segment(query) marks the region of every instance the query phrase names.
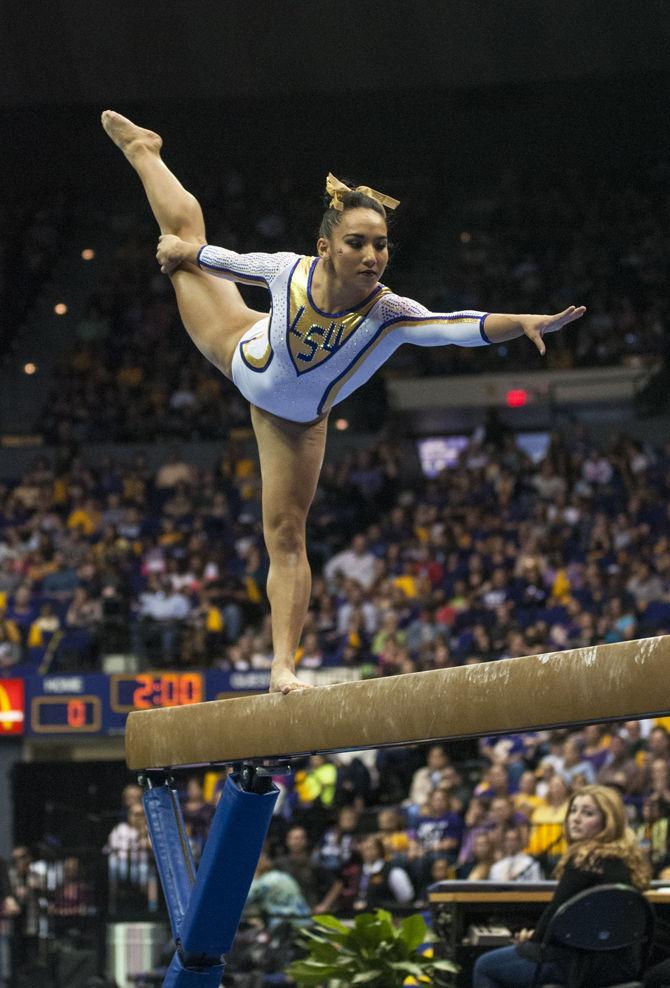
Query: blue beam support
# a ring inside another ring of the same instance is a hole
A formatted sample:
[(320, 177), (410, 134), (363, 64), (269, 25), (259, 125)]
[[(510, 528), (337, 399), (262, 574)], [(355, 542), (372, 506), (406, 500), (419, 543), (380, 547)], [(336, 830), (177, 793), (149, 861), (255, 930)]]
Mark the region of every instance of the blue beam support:
[(177, 793), (168, 783), (157, 786), (145, 779), (144, 803), (149, 831), (177, 948), (162, 988), (218, 988), (224, 971), (223, 955), (231, 948), (272, 816), (279, 791), (267, 775), (244, 769), (242, 774), (227, 778), (196, 876)]
[(196, 869), (184, 823), (177, 791), (167, 783), (155, 787), (150, 784), (144, 790), (143, 800), (148, 829), (159, 875), (169, 913), (173, 937), (175, 941), (179, 939), (183, 920), (196, 879)]
[(202, 968), (185, 968), (177, 951), (173, 957), (163, 984), (162, 988), (219, 988), (224, 972), (225, 967), (223, 963)]

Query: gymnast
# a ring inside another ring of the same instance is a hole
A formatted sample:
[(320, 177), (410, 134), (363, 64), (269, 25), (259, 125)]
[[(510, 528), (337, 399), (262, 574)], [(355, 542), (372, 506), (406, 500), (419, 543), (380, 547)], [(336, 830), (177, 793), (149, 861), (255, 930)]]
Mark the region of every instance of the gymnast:
[[(643, 889), (649, 885), (649, 868), (632, 832), (627, 826), (625, 809), (619, 791), (600, 785), (588, 785), (578, 790), (569, 801), (565, 822), (565, 829), (568, 848), (555, 870), (559, 881), (552, 899), (542, 914), (534, 931), (521, 930), (518, 944), (489, 951), (478, 958), (473, 973), (473, 988), (522, 988), (533, 984), (539, 953), (539, 946), (550, 919), (561, 905), (580, 891), (600, 884), (621, 883)], [(594, 959), (590, 974), (595, 984), (608, 984), (626, 980), (636, 973), (638, 961), (635, 950), (625, 948)], [(568, 984), (564, 971), (566, 958), (560, 947), (554, 946), (542, 968), (540, 984), (548, 983)]]
[[(572, 306), (555, 315), (509, 315), (476, 311), (435, 314), (416, 302), (396, 295), (380, 282), (388, 261), (386, 208), (396, 208), (398, 201), (366, 187), (349, 188), (329, 174), (326, 188), (330, 201), (322, 220), (314, 258), (287, 253), (244, 255), (207, 244), (203, 216), (199, 203), (167, 168), (161, 157), (162, 138), (109, 109), (101, 114), (104, 128), (138, 174), (161, 232), (156, 256), (163, 273), (170, 275), (183, 325), (200, 351), (237, 387), (250, 404), (261, 469), (263, 529), (270, 562), (267, 584), (272, 620), (273, 654), (270, 690), (285, 693), (308, 686), (296, 678), (294, 657), (307, 613), (311, 589), (311, 574), (306, 551), (306, 519), (316, 488), (324, 456), (329, 409), (367, 381), (401, 344), (481, 346), (527, 336), (544, 355), (544, 336), (583, 316), (585, 308)], [(271, 314), (249, 309), (234, 282), (264, 286), (271, 292)]]

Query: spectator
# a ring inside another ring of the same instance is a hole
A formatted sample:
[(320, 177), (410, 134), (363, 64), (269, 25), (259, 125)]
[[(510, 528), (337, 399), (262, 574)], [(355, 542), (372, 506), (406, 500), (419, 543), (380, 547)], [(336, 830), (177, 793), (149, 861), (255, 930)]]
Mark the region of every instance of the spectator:
[(514, 794), (512, 798), (515, 810), (519, 812), (529, 821), (535, 808), (542, 803), (542, 799), (537, 793), (537, 781), (535, 773), (531, 770), (526, 770), (520, 775), (518, 791)]
[(399, 859), (404, 860), (410, 846), (410, 840), (407, 830), (403, 827), (404, 822), (401, 815), (395, 807), (388, 807), (379, 811), (377, 818), (377, 836), (382, 840), (384, 847), (384, 856), (389, 860)]
[(177, 488), (181, 484), (191, 487), (194, 481), (194, 468), (180, 458), (177, 448), (171, 448), (166, 461), (158, 470), (155, 477), (155, 486), (160, 491), (168, 491)]
[(90, 916), (94, 913), (94, 903), (93, 890), (90, 884), (82, 878), (80, 861), (77, 857), (69, 856), (63, 861), (62, 870), (62, 879), (56, 886), (50, 911), (53, 916), (59, 920), (67, 920), (67, 930), (73, 929), (73, 920)]
[(309, 756), (307, 767), (296, 772), (294, 781), (297, 806), (304, 811), (308, 811), (314, 821), (313, 826), (319, 826), (334, 803), (336, 791), (338, 772), (337, 767), (332, 761), (321, 755)]
[(347, 863), (358, 846), (357, 830), (359, 822), (359, 815), (356, 810), (346, 805), (339, 811), (336, 824), (325, 831), (315, 851), (315, 861), (329, 870), (336, 873)]
[(205, 800), (203, 788), (201, 781), (197, 776), (192, 776), (187, 780), (186, 791), (186, 797), (182, 805), (182, 813), (186, 830), (195, 860), (199, 861), (205, 845), (215, 810), (214, 806)]
[(582, 757), (582, 745), (579, 737), (570, 734), (566, 739), (563, 746), (563, 762), (561, 774), (568, 787), (572, 788), (575, 779), (578, 775), (582, 775), (588, 785), (593, 784), (597, 777), (591, 762)]
[(19, 907), (19, 913), (15, 914), (14, 935), (13, 966), (17, 972), (37, 959), (40, 915), (40, 895), (43, 890), (43, 882), (34, 867), (32, 854), (26, 846), (21, 845), (13, 848), (9, 873), (11, 895)]
[(376, 579), (376, 557), (368, 550), (366, 536), (358, 533), (352, 540), (351, 547), (331, 557), (324, 569), (324, 574), (327, 580), (332, 581), (337, 577), (358, 582), (364, 590), (369, 590)]
[(547, 795), (543, 804), (537, 807), (533, 812), (530, 822), (531, 829), (527, 852), (534, 857), (542, 855), (557, 859), (565, 850), (565, 840), (563, 832), (563, 826), (570, 796), (570, 791), (562, 776), (554, 774), (549, 781)]
[(272, 929), (284, 921), (289, 921), (298, 926), (303, 925), (305, 920), (310, 914), (310, 910), (297, 882), (291, 875), (279, 869), (265, 849), (261, 854), (246, 902), (243, 918), (247, 919), (254, 918), (260, 919)]
[(10, 637), (10, 630), (7, 626), (6, 622), (0, 621), (0, 677), (4, 675), (11, 675), (13, 669), (21, 660), (21, 650), (19, 644)]
[(124, 902), (128, 908), (138, 908), (155, 910), (157, 903), (157, 878), (153, 862), (153, 856), (143, 808), (141, 804), (131, 804), (128, 808), (126, 820), (114, 825), (102, 850), (107, 857), (108, 865), (109, 895), (110, 911), (114, 912)]
[(430, 747), (426, 756), (426, 765), (415, 772), (412, 780), (408, 802), (418, 807), (423, 806), (428, 800), (432, 791), (441, 783), (445, 769), (449, 768), (450, 760), (442, 743)]
[(410, 833), (410, 846), (408, 852), (411, 873), (418, 888), (422, 888), (430, 872), (431, 865), (436, 856), (446, 856), (451, 863), (456, 862), (464, 828), (464, 821), (462, 816), (454, 807), (447, 793), (437, 788), (431, 794), (420, 815)]
[(522, 813), (515, 809), (513, 800), (509, 797), (495, 797), (490, 803), (487, 821), (489, 825), (488, 832), (493, 843), (496, 854), (502, 853), (505, 835), (512, 826), (519, 830), (522, 835), (522, 846), (525, 847), (528, 841), (529, 833), (529, 821)]
[(488, 878), (493, 881), (504, 882), (519, 881), (528, 882), (541, 881), (543, 876), (538, 862), (522, 850), (526, 843), (526, 839), (519, 828), (512, 826), (506, 829), (502, 843), (502, 856), (491, 867)]
[(0, 857), (0, 988), (9, 988), (9, 980), (12, 974), (12, 967), (11, 950), (13, 921), (20, 915), (20, 907), (12, 893), (8, 869), (5, 860)]
[(137, 803), (128, 807), (126, 820), (115, 825), (108, 836), (103, 852), (109, 855), (126, 855), (149, 848), (149, 844), (144, 810), (141, 804)]
[(474, 836), (472, 847), (472, 856), (458, 867), (456, 875), (460, 879), (470, 881), (478, 881), (490, 879), (490, 872), (495, 860), (494, 846), (490, 836), (486, 831), (482, 830)]
[(383, 841), (378, 837), (371, 835), (362, 842), (360, 849), (363, 863), (357, 893), (357, 900), (354, 907), (358, 910), (373, 910), (382, 907), (388, 907), (395, 903), (406, 904), (414, 898), (414, 889), (407, 873), (403, 868), (386, 860)]
[(142, 657), (155, 656), (168, 666), (177, 659), (180, 642), (181, 622), (187, 618), (190, 612), (190, 602), (184, 594), (173, 590), (169, 580), (153, 573), (149, 578), (146, 591), (141, 594), (138, 609), (139, 622), (134, 629), (134, 648)]
[(299, 824), (289, 828), (285, 838), (285, 854), (277, 858), (276, 867), (294, 878), (311, 910), (315, 914), (330, 912), (336, 902), (341, 891), (341, 883), (333, 877), (332, 872), (314, 862), (311, 857), (309, 840), (305, 828)]

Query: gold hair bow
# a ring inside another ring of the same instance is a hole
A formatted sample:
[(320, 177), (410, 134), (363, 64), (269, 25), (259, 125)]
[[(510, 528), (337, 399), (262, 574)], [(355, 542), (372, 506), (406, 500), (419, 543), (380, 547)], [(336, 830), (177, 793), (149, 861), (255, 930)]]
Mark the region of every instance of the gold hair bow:
[(353, 190), (339, 180), (331, 173), (329, 173), (326, 182), (326, 193), (331, 196), (330, 207), (339, 210), (343, 210), (342, 196), (347, 193), (353, 191), (366, 195), (380, 203), (383, 207), (393, 210), (400, 204), (398, 200), (365, 186), (358, 186)]

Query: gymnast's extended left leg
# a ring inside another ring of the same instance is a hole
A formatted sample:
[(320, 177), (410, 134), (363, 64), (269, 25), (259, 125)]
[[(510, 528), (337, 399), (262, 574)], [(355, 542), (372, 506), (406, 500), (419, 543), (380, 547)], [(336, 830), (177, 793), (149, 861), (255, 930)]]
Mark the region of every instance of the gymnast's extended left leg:
[[(227, 376), (231, 377), (232, 356), (241, 336), (265, 314), (249, 308), (244, 302), (236, 285), (232, 282), (213, 278), (193, 264), (184, 263), (171, 272), (171, 277), (182, 322), (195, 344), (205, 356)], [(162, 138), (154, 132), (141, 127), (114, 111), (106, 110), (102, 115), (102, 123), (106, 132), (123, 153), (141, 180), (150, 206), (162, 234), (171, 234), (190, 244), (204, 245), (206, 241), (205, 226), (201, 208), (197, 200), (179, 181), (161, 158)]]

